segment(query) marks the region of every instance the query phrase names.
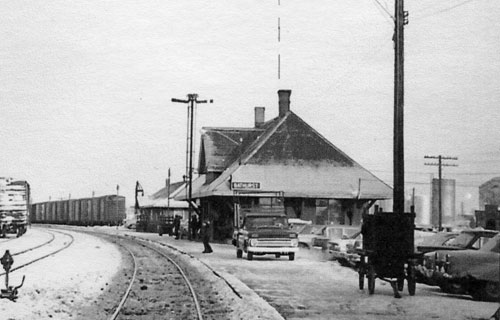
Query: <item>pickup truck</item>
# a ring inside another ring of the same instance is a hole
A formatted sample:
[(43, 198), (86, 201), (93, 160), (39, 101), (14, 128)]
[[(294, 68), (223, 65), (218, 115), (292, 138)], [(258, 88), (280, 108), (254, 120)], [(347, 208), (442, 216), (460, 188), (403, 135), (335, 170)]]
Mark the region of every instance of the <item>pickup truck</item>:
[(289, 260), (294, 260), (296, 251), (298, 253), (298, 242), (297, 233), (289, 229), (288, 221), (286, 215), (282, 214), (277, 215), (261, 214), (252, 213), (245, 215), (241, 226), (234, 230), (232, 242), (236, 249), (236, 254), (237, 258), (242, 258), (245, 252), (248, 260), (252, 260), (255, 255), (273, 254), (278, 258), (282, 255), (288, 255)]

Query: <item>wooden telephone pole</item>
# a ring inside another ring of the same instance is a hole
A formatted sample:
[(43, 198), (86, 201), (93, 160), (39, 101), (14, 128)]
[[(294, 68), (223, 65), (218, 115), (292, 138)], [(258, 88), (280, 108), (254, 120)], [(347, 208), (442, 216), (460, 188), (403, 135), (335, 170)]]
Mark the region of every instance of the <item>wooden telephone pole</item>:
[(393, 205), (393, 212), (404, 213), (404, 149), (404, 72), (404, 27), (408, 22), (408, 12), (404, 11), (404, 0), (395, 0), (395, 29), (393, 38), (395, 51), (394, 72), (394, 126), (393, 169), (394, 174)]

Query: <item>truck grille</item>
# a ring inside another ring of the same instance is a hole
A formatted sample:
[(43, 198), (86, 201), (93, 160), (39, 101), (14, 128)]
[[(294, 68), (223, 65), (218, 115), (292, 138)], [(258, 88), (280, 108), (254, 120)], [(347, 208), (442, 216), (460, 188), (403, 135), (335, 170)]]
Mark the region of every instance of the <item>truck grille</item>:
[(275, 239), (269, 238), (271, 239), (263, 238), (259, 238), (261, 239), (257, 239), (255, 247), (292, 247), (292, 243), (290, 239)]

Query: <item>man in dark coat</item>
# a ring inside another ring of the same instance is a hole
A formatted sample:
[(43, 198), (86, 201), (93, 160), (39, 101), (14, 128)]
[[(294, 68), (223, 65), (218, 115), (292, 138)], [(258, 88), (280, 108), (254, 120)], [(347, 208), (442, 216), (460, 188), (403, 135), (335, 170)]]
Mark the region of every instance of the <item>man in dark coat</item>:
[(174, 219), (173, 226), (174, 227), (174, 231), (175, 239), (179, 239), (180, 223), (181, 217), (178, 215), (176, 215)]
[(213, 251), (209, 243), (210, 237), (210, 223), (209, 221), (205, 221), (202, 226), (200, 232), (201, 237), (204, 245), (204, 251), (201, 253), (212, 253)]
[(192, 218), (190, 226), (191, 228), (192, 235), (192, 239), (195, 240), (197, 236), (199, 225), (198, 220), (196, 215), (195, 214)]

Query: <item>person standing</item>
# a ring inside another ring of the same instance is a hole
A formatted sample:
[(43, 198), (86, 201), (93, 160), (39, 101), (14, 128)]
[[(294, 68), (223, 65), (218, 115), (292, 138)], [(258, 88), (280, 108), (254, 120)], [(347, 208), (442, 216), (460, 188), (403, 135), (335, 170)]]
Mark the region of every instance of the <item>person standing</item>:
[(175, 239), (179, 239), (179, 235), (180, 223), (181, 217), (178, 215), (176, 215), (174, 219), (174, 223), (173, 223)]
[(200, 231), (201, 235), (200, 233), (204, 246), (204, 251), (201, 253), (212, 253), (213, 251), (209, 243), (210, 237), (210, 223), (209, 221), (205, 221), (202, 226)]
[(198, 229), (199, 223), (198, 225), (198, 220), (196, 215), (195, 214), (192, 218), (190, 225), (192, 234), (192, 240), (195, 240), (197, 236)]

